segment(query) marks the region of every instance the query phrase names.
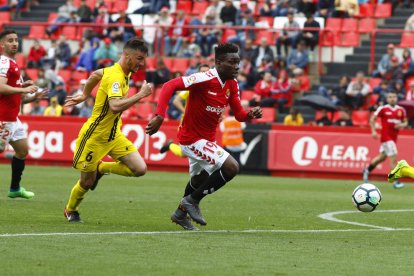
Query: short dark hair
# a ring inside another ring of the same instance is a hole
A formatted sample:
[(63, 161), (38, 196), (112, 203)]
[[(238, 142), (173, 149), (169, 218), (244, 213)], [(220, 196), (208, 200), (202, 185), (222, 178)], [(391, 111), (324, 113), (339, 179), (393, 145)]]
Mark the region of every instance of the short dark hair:
[(148, 54), (148, 48), (145, 44), (143, 40), (136, 38), (138, 37), (132, 37), (134, 38), (129, 39), (124, 46), (123, 50), (124, 49), (125, 50), (127, 49), (138, 50), (146, 54)]
[(16, 34), (17, 36), (17, 32), (14, 30), (5, 30), (1, 32), (0, 35), (0, 40), (1, 40), (5, 37), (10, 34)]
[(202, 64), (200, 65), (199, 65), (198, 70), (199, 72), (201, 68), (206, 67), (210, 68), (211, 67), (207, 64)]
[(397, 96), (398, 92), (394, 89), (390, 89), (387, 93), (387, 95), (391, 93), (394, 94), (396, 94)]
[(216, 60), (220, 60), (223, 59), (226, 54), (233, 53), (238, 53), (239, 49), (238, 49), (237, 45), (230, 43), (226, 43), (224, 44), (219, 44), (219, 45), (215, 47), (215, 58)]

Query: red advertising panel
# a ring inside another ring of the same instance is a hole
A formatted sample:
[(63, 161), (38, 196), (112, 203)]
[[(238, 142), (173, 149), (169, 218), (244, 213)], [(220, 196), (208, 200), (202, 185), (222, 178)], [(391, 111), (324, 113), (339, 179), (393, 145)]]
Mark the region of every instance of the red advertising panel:
[[(369, 133), (322, 132), (314, 131), (278, 130), (272, 130), (269, 134), (269, 161), (268, 165), (270, 170), (287, 171), (335, 173), (361, 173), (363, 168), (369, 164), (370, 160), (378, 154), (380, 144), (379, 140), (374, 140)], [(400, 135), (398, 139), (399, 159), (405, 159), (410, 162), (414, 161), (414, 147), (410, 146), (413, 140), (413, 136), (407, 135)], [(389, 170), (389, 160), (386, 160), (373, 171), (374, 174), (387, 174)]]

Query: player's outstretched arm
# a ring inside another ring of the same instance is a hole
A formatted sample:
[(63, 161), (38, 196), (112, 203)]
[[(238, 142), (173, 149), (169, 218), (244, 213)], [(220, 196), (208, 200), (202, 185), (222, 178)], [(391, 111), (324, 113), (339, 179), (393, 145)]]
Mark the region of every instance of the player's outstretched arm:
[(103, 69), (99, 69), (99, 70), (94, 71), (89, 77), (85, 85), (83, 92), (83, 94), (79, 94), (72, 96), (68, 96), (66, 99), (64, 106), (73, 106), (85, 101), (91, 94), (93, 90), (96, 86), (101, 80), (103, 76)]
[(22, 103), (25, 104), (30, 103), (38, 99), (46, 98), (49, 91), (48, 89), (38, 89), (38, 91), (37, 92), (32, 94), (29, 96), (28, 94), (24, 94), (22, 98)]
[(374, 139), (378, 139), (378, 135), (375, 127), (375, 121), (377, 117), (375, 114), (373, 114), (370, 119), (370, 123), (371, 133)]
[(144, 81), (140, 91), (136, 94), (131, 97), (122, 99), (120, 98), (113, 98), (109, 100), (109, 106), (110, 110), (114, 113), (118, 113), (124, 111), (144, 98), (147, 97), (152, 94), (152, 88), (151, 84)]
[(38, 88), (37, 86), (32, 85), (25, 87), (13, 87), (7, 84), (8, 79), (3, 77), (0, 77), (0, 94), (8, 95), (17, 94), (22, 94), (33, 93), (37, 92)]

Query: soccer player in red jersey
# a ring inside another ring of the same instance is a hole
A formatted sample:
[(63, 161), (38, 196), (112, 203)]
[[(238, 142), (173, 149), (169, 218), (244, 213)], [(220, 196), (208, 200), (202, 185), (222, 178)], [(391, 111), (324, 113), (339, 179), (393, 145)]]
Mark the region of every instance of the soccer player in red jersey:
[(152, 135), (158, 131), (163, 122), (168, 101), (175, 91), (187, 89), (190, 93), (183, 121), (178, 132), (178, 137), (183, 153), (189, 157), (189, 171), (191, 177), (185, 189), (184, 196), (181, 200), (178, 208), (171, 216), (172, 221), (178, 224), (187, 230), (198, 230), (191, 223), (187, 214), (196, 222), (202, 225), (207, 225), (199, 207), (199, 203), (205, 196), (218, 190), (234, 177), (239, 172), (239, 166), (236, 160), (215, 142), (216, 131), (220, 118), (226, 107), (229, 104), (238, 121), (245, 121), (256, 118), (260, 118), (262, 114), (260, 107), (256, 107), (247, 112), (243, 108), (240, 102), (238, 84), (236, 79), (239, 69), (240, 59), (237, 46), (233, 44), (220, 44), (215, 49), (215, 68), (201, 73), (196, 73), (189, 76), (176, 78), (164, 84), (154, 118), (150, 121), (146, 129), (146, 133)]
[[(373, 115), (370, 120), (372, 135), (374, 139), (378, 139), (378, 135), (375, 128), (375, 121), (377, 117), (381, 118), (381, 124), (382, 126), (380, 140), (381, 144), (380, 149), (380, 153), (372, 159), (368, 167), (363, 170), (363, 179), (365, 183), (367, 183), (370, 172), (379, 164), (389, 156), (391, 168), (394, 168), (397, 164), (397, 152), (398, 154), (396, 143), (399, 129), (406, 127), (408, 123), (405, 110), (403, 107), (396, 105), (398, 100), (396, 91), (390, 91), (387, 96), (387, 104), (379, 107)], [(393, 184), (395, 188), (401, 188), (405, 186), (397, 178)]]
[(6, 30), (0, 33), (0, 45), (1, 49), (0, 64), (0, 153), (4, 151), (7, 144), (11, 145), (16, 152), (12, 159), (12, 176), (10, 189), (8, 195), (11, 198), (21, 197), (28, 199), (34, 196), (33, 192), (26, 191), (20, 184), (22, 174), (25, 167), (25, 158), (28, 153), (27, 134), (22, 124), (18, 118), (18, 114), (20, 110), (21, 103), (28, 103), (41, 98), (46, 95), (47, 91), (43, 90), (38, 91), (38, 87), (33, 85), (33, 81), (28, 81), (24, 82), (20, 74), (20, 70), (15, 60), (15, 56), (18, 50), (19, 43), (17, 32), (10, 30)]

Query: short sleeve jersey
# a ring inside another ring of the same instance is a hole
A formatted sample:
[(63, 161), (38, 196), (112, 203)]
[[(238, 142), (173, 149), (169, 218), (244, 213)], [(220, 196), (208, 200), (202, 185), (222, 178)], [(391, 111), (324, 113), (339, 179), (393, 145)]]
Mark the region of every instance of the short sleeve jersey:
[[(16, 94), (8, 95), (0, 94), (0, 121), (13, 122), (17, 120), (17, 117), (20, 110), (21, 100), (21, 94)], [(20, 74), (20, 70), (17, 64), (14, 60), (3, 55), (0, 55), (0, 78), (7, 78), (7, 85), (14, 87), (22, 87), (22, 79)]]
[(116, 135), (120, 135), (120, 126), (122, 125), (121, 116), (122, 113), (117, 113), (115, 114), (110, 111), (109, 104), (109, 100), (113, 98), (122, 98), (127, 96), (129, 87), (129, 79), (130, 75), (125, 75), (121, 67), (117, 62), (113, 66), (103, 69), (103, 76), (97, 93), (95, 102), (91, 116), (85, 124), (86, 124), (83, 129), (87, 134), (94, 135), (94, 139), (105, 141), (111, 141), (115, 139)]
[(228, 80), (223, 83), (218, 76), (216, 69), (210, 69), (209, 71), (197, 73), (182, 78), (185, 88), (189, 90), (189, 96), (187, 102), (184, 118), (179, 130), (178, 137), (181, 144), (186, 145), (193, 143), (201, 139), (205, 139), (209, 141), (215, 141), (216, 129), (219, 121), (229, 102), (234, 101), (240, 104), (238, 84), (236, 80)]
[(395, 128), (395, 125), (403, 122), (406, 118), (406, 112), (404, 108), (400, 106), (396, 105), (393, 107), (387, 104), (378, 108), (375, 113), (375, 116), (381, 118), (381, 126), (382, 124), (381, 133), (381, 142), (386, 142), (391, 140), (396, 142), (399, 130)]

